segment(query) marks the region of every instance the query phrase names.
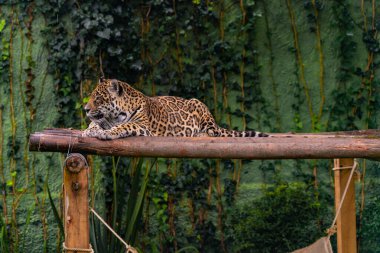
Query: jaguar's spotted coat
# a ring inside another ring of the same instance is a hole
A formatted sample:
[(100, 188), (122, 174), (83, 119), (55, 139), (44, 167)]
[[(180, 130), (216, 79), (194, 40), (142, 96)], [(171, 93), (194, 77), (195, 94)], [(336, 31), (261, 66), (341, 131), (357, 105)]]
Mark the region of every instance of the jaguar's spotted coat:
[(259, 132), (251, 131), (241, 131), (229, 130), (219, 127), (205, 104), (196, 99), (186, 99), (178, 97), (166, 96), (149, 97), (136, 90), (126, 83), (117, 80), (101, 79), (85, 107), (86, 114), (90, 118), (91, 122), (88, 128), (84, 131), (83, 135), (89, 137), (96, 137), (100, 139), (113, 139), (131, 136), (211, 136), (238, 137), (266, 137), (267, 135)]

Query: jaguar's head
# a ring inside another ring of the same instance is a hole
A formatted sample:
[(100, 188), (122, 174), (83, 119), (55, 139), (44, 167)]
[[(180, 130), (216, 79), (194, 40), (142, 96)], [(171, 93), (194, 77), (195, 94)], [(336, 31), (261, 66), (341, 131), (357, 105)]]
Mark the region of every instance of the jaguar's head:
[(127, 88), (128, 84), (122, 82), (114, 79), (105, 79), (101, 78), (98, 85), (92, 93), (88, 102), (85, 106), (84, 109), (89, 119), (97, 124), (104, 129), (109, 129), (113, 126), (117, 125), (125, 120), (126, 116), (125, 109), (127, 109), (122, 107), (125, 103), (125, 89)]

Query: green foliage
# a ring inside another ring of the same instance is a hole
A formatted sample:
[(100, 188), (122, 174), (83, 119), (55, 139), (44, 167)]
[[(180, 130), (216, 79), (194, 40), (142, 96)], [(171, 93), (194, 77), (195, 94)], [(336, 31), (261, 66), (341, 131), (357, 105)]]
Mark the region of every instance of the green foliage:
[[(361, 225), (358, 230), (359, 232), (358, 240), (360, 248), (362, 252), (371, 253), (380, 252), (380, 199), (379, 195), (380, 191), (380, 186), (379, 182), (377, 178), (372, 178), (367, 184), (366, 190), (367, 189), (365, 201), (365, 207), (362, 215)], [(378, 166), (373, 166), (372, 169), (378, 169)]]
[(49, 186), (47, 184), (47, 189), (49, 200), (49, 202), (51, 206), (54, 216), (56, 223), (57, 221), (58, 229), (59, 227), (61, 237), (65, 236), (64, 235), (64, 228), (62, 220), (62, 217), (60, 216), (57, 208), (52, 197)]
[[(362, 222), (363, 226), (360, 232), (360, 236), (362, 240), (361, 246), (362, 252), (372, 253), (379, 252), (380, 250), (380, 210), (380, 198), (376, 195), (367, 200)], [(376, 186), (379, 187), (379, 185)]]
[[(340, 71), (337, 77), (338, 86), (333, 93), (333, 98), (335, 103), (330, 113), (330, 120), (328, 129), (333, 130), (343, 129), (352, 130), (363, 128), (378, 128), (376, 118), (371, 116), (376, 107), (380, 105), (380, 97), (378, 92), (375, 91), (379, 89), (379, 80), (374, 78), (374, 74), (380, 67), (374, 62), (372, 57), (379, 54), (379, 43), (374, 33), (374, 31), (365, 26), (361, 27), (357, 25), (350, 12), (350, 3), (341, 0), (334, 2), (332, 7), (336, 21), (336, 26), (339, 27), (339, 33), (336, 40), (340, 64)], [(355, 33), (362, 34), (362, 40), (369, 56), (366, 68), (357, 65), (357, 60), (358, 42), (354, 35)], [(361, 85), (355, 85), (354, 80)], [(346, 109), (351, 107), (351, 111)], [(365, 24), (368, 21), (364, 20)]]
[[(143, 166), (143, 159), (128, 159), (119, 167), (119, 158), (116, 163), (114, 158), (113, 161), (112, 172), (114, 175), (112, 182), (113, 194), (114, 198), (111, 201), (112, 211), (108, 212), (108, 219), (112, 228), (129, 244), (135, 247), (138, 241), (136, 236), (142, 227), (142, 217), (144, 202), (146, 196), (149, 179), (150, 171), (155, 163), (155, 160), (150, 167)], [(91, 228), (90, 233), (92, 246), (95, 252), (125, 252), (125, 248), (121, 242), (93, 215), (91, 217)], [(123, 178), (120, 178), (116, 176), (117, 169), (126, 171)], [(125, 183), (124, 185), (126, 179), (129, 186), (128, 193), (126, 194)], [(126, 177), (128, 172), (130, 177)], [(118, 186), (120, 183), (123, 187)]]
[(26, 216), (24, 231), (24, 240), (22, 240), (23, 243), (21, 252), (25, 252), (26, 250), (26, 245), (25, 247), (26, 240), (25, 238), (28, 234), (30, 230), (30, 226), (31, 220), (32, 215), (35, 209), (35, 206), (32, 205), (28, 210)]
[(265, 195), (253, 201), (248, 201), (242, 206), (232, 211), (231, 219), (229, 222), (230, 234), (229, 232), (230, 239), (233, 244), (232, 248), (232, 252), (287, 252), (304, 247), (311, 243), (319, 237), (323, 235), (323, 216), (320, 212), (325, 207), (321, 207), (321, 203), (315, 198), (315, 191), (309, 186), (299, 183), (292, 184), (280, 184), (263, 190)]
[(5, 222), (2, 216), (0, 214), (0, 246), (1, 252), (7, 253), (10, 252), (11, 239), (9, 235), (9, 225), (5, 223)]
[(5, 19), (1, 19), (0, 22), (0, 35), (2, 35), (0, 47), (1, 54), (0, 57), (1, 57), (0, 64), (0, 73), (2, 73), (1, 77), (2, 81), (5, 81), (8, 76), (8, 75), (5, 74), (7, 69), (9, 68), (9, 42), (4, 35), (4, 30), (6, 26), (6, 22), (7, 23)]
[[(53, 219), (59, 220), (52, 198), (59, 190), (59, 172), (49, 169), (57, 166), (56, 157), (49, 155), (33, 155), (28, 152), (27, 139), (30, 132), (47, 127), (64, 127), (83, 128), (87, 127), (82, 108), (103, 69), (106, 77), (125, 80), (149, 95), (175, 95), (183, 97), (196, 97), (206, 103), (221, 126), (238, 129), (257, 129), (270, 132), (344, 130), (367, 128), (378, 128), (380, 101), (378, 22), (378, 10), (373, 8), (370, 2), (334, 1), (283, 1), (245, 0), (241, 1), (221, 0), (164, 1), (160, 0), (104, 1), (63, 1), (39, 0), (35, 1), (2, 1), (0, 5), (0, 174), (2, 201), (0, 209), (7, 223), (1, 225), (2, 250), (14, 251), (39, 247), (36, 251), (54, 252), (61, 239), (56, 235), (58, 227)], [(232, 237), (226, 224), (231, 212), (246, 193), (239, 191), (240, 184), (254, 181), (257, 189), (261, 183), (270, 185), (279, 178), (315, 184), (320, 188), (307, 192), (309, 204), (323, 195), (326, 187), (331, 191), (328, 171), (329, 163), (324, 161), (266, 162), (249, 164), (245, 161), (186, 161), (162, 159), (149, 182), (130, 160), (103, 159), (95, 170), (93, 192), (102, 192), (93, 199), (96, 210), (102, 211), (108, 222), (129, 241), (148, 252), (227, 251), (229, 244), (238, 245), (240, 238)], [(253, 207), (255, 219), (269, 219), (270, 215), (285, 219), (284, 212), (291, 212), (292, 199), (303, 195), (295, 190), (298, 186), (291, 185), (283, 190), (267, 190), (263, 200), (279, 208), (267, 211), (267, 217)], [(106, 252), (121, 249), (114, 238), (93, 220), (93, 246)], [(29, 195), (33, 198), (36, 212), (23, 208)], [(278, 203), (281, 198), (289, 202), (286, 209), (280, 208)], [(364, 226), (363, 233), (369, 238), (373, 231)], [(369, 210), (376, 210), (375, 200), (370, 199)], [(51, 190), (46, 188), (47, 182), (57, 184)], [(282, 230), (293, 228), (290, 222), (283, 225)], [(363, 212), (367, 225), (373, 220)], [(46, 119), (58, 112), (59, 118)], [(248, 228), (240, 234), (248, 237)], [(248, 238), (244, 245), (249, 246)]]
[(6, 22), (4, 19), (1, 19), (0, 22), (0, 32), (2, 32), (5, 26)]

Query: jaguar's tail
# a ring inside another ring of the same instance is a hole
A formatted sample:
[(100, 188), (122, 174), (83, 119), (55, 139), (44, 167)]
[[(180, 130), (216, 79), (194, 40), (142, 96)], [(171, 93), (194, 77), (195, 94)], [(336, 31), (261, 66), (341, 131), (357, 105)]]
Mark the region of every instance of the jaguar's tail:
[[(214, 136), (227, 137), (269, 137), (270, 135), (260, 132), (252, 130), (242, 131), (230, 130), (222, 128), (220, 128), (215, 131)], [(213, 135), (208, 134), (211, 136)]]

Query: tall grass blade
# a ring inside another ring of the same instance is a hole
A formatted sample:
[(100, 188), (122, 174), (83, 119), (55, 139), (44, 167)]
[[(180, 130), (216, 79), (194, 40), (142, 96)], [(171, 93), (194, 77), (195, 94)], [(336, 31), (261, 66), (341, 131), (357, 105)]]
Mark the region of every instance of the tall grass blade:
[(64, 228), (63, 223), (61, 217), (60, 217), (57, 209), (52, 198), (50, 190), (48, 184), (46, 184), (47, 188), (48, 195), (50, 204), (54, 215), (55, 220), (57, 223), (60, 230), (60, 233), (63, 238), (64, 232)]
[(35, 207), (36, 206), (32, 205), (31, 206), (28, 210), (25, 224), (25, 228), (23, 238), (22, 252), (26, 252), (25, 248), (26, 236), (27, 235), (29, 230), (29, 226), (31, 219), (32, 212), (34, 211)]
[(2, 216), (0, 214), (0, 252), (8, 253), (9, 251), (9, 237), (7, 231), (7, 224), (5, 224), (5, 223)]
[(196, 247), (192, 246), (189, 246), (182, 248), (175, 252), (178, 253), (190, 252), (193, 253), (198, 253), (199, 251)]
[[(130, 195), (130, 197), (132, 197), (134, 201), (133, 210), (131, 207), (132, 213), (132, 214), (129, 220), (127, 220), (127, 224), (126, 239), (130, 244), (135, 244), (135, 241), (138, 227), (140, 224), (146, 192), (147, 186), (148, 185), (150, 172), (155, 163), (157, 159), (155, 159), (152, 164), (150, 168), (145, 170), (145, 176), (139, 191), (134, 195)], [(140, 176), (141, 172), (139, 174), (139, 178), (135, 177), (134, 180), (139, 180), (140, 182)], [(137, 168), (141, 171), (141, 167)]]
[[(141, 226), (141, 218), (143, 214), (143, 209), (145, 197), (149, 180), (149, 175), (152, 168), (156, 161), (154, 161), (150, 168), (145, 168), (145, 175), (143, 171), (143, 159), (137, 158), (139, 160), (129, 160), (126, 165), (128, 171), (131, 175), (130, 188), (127, 198), (124, 198), (125, 190), (125, 185), (120, 185), (120, 181), (116, 173), (119, 161), (113, 160), (112, 169), (112, 178), (113, 188), (115, 192), (113, 194), (113, 202), (111, 216), (111, 226), (118, 234), (124, 238), (127, 243), (134, 246), (137, 235), (138, 228)], [(91, 214), (91, 224), (90, 235), (93, 248), (95, 252), (110, 253), (126, 252), (123, 244), (119, 242), (95, 216)], [(126, 220), (126, 226), (121, 225), (125, 222)]]
[(132, 168), (133, 162), (130, 163), (130, 170), (132, 175), (132, 170), (136, 170), (131, 183), (131, 190), (128, 197), (126, 213), (126, 219), (128, 223), (130, 219), (131, 219), (137, 198), (138, 193), (139, 191), (139, 187), (141, 180), (141, 173), (142, 169), (143, 159), (139, 159), (137, 164), (135, 168)]

